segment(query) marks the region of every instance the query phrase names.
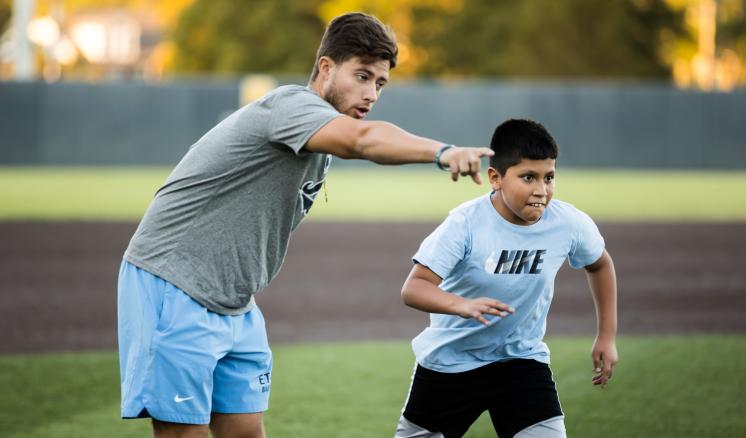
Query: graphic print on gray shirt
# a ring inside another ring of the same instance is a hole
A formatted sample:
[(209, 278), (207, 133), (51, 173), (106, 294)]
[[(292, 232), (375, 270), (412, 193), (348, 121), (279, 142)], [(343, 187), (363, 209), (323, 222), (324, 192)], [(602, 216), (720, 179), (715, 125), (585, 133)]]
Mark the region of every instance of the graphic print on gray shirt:
[(312, 135), (341, 113), (305, 86), (291, 85), (277, 88), (259, 100), (238, 110), (209, 131), (192, 146), (156, 194), (125, 252), (125, 260), (175, 285), (211, 311), (226, 315), (239, 315), (253, 309), (253, 295), (265, 288), (278, 272), (284, 259), (290, 235), (308, 212), (323, 183), (331, 162), (331, 155), (307, 152), (303, 147)]

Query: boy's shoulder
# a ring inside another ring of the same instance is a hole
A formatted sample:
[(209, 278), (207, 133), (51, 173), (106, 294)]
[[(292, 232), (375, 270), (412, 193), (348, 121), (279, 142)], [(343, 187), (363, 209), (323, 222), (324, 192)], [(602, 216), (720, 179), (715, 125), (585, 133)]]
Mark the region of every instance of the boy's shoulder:
[[(551, 226), (553, 228), (557, 226), (575, 229), (580, 229), (589, 224), (594, 222), (590, 216), (570, 203), (555, 198), (551, 200), (542, 218), (543, 224), (538, 228), (543, 229), (547, 226)], [(464, 224), (468, 226), (469, 223), (476, 223), (477, 218), (484, 218), (496, 215), (490, 199), (491, 192), (466, 201), (449, 211), (447, 221)]]
[(549, 204), (548, 210), (555, 214), (564, 215), (569, 215), (576, 214), (581, 211), (571, 203), (554, 198)]
[(491, 193), (487, 193), (479, 196), (470, 200), (464, 202), (460, 204), (451, 210), (450, 213), (466, 213), (474, 211), (485, 207), (485, 205), (490, 204), (489, 199)]
[[(463, 218), (465, 219), (473, 216), (486, 214), (491, 215), (495, 214), (492, 204), (490, 200), (491, 192), (461, 203), (461, 204), (450, 210), (448, 217), (452, 219)], [(555, 198), (550, 202), (545, 215), (552, 220), (568, 221), (588, 220), (590, 217), (572, 204)]]
[(461, 217), (466, 218), (477, 214), (481, 214), (486, 208), (491, 206), (489, 199), (490, 194), (488, 193), (464, 202), (449, 211), (449, 217), (454, 218)]
[(592, 218), (587, 214), (572, 204), (558, 199), (552, 199), (545, 213), (550, 220), (556, 220), (572, 224), (581, 224), (589, 222), (593, 222)]

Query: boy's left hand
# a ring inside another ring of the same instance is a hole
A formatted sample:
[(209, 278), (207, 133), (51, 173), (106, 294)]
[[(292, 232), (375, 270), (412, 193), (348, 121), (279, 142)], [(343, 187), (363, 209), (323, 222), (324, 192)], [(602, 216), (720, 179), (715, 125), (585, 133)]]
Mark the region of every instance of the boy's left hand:
[(614, 339), (596, 338), (592, 349), (593, 371), (595, 373), (592, 379), (593, 385), (599, 385), (603, 388), (605, 388), (612, 376), (613, 370), (618, 361), (618, 355)]

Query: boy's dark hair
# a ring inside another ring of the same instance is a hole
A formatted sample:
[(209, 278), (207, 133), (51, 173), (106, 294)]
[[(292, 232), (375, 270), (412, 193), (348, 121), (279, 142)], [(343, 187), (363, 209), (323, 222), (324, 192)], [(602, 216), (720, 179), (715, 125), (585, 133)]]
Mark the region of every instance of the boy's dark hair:
[(318, 60), (323, 56), (327, 56), (337, 63), (341, 63), (357, 55), (364, 63), (371, 63), (383, 60), (389, 60), (391, 70), (396, 66), (398, 53), (398, 49), (395, 36), (392, 30), (375, 17), (362, 13), (349, 13), (334, 18), (329, 24), (320, 43), (311, 77), (314, 81), (318, 75)]
[(490, 160), (490, 166), (496, 169), (501, 175), (505, 175), (508, 168), (517, 164), (523, 159), (541, 160), (546, 159), (556, 159), (558, 155), (558, 148), (555, 141), (546, 129), (540, 123), (523, 119), (510, 119), (499, 125), (495, 130), (491, 140), (490, 146), (494, 153)]

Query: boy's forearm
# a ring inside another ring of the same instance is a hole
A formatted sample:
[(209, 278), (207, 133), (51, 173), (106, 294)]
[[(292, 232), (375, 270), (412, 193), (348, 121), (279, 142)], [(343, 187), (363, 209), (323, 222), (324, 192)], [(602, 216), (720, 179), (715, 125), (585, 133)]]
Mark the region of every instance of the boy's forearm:
[(602, 265), (595, 269), (587, 271), (589, 285), (593, 296), (597, 319), (597, 337), (614, 338), (617, 333), (617, 290), (614, 266), (608, 254), (605, 254), (606, 260)]
[(457, 301), (464, 299), (457, 295), (444, 291), (437, 286), (423, 279), (409, 279), (405, 284), (402, 290), (402, 298), (405, 304), (418, 310), (430, 313), (452, 314), (456, 314), (456, 310)]

